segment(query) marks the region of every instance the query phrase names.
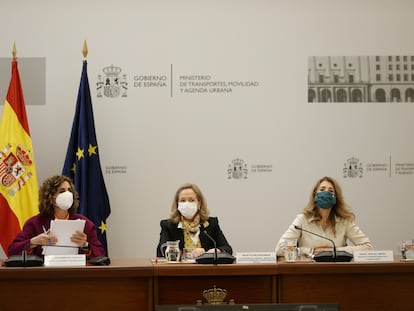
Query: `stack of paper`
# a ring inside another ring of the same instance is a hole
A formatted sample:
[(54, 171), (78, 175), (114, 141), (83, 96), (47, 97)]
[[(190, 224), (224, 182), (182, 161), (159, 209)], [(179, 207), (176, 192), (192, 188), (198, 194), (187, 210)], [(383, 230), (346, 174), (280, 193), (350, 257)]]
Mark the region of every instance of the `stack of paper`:
[(83, 232), (85, 224), (85, 220), (81, 219), (73, 220), (61, 220), (57, 219), (55, 220), (51, 220), (50, 230), (49, 234), (55, 236), (58, 240), (55, 246), (43, 246), (43, 255), (71, 255), (78, 254), (78, 245), (74, 243), (70, 240), (71, 236), (77, 231)]

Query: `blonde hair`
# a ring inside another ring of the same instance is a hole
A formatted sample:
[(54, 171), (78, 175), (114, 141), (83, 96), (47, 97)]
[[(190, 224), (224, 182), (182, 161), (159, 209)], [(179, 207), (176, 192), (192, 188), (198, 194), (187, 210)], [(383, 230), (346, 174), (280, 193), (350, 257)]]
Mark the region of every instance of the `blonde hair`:
[(197, 199), (199, 202), (200, 210), (199, 208), (200, 223), (202, 223), (206, 221), (209, 217), (209, 210), (208, 210), (206, 201), (201, 191), (198, 187), (197, 185), (190, 183), (186, 183), (177, 189), (177, 190), (174, 196), (173, 202), (172, 204), (170, 218), (173, 223), (178, 223), (181, 219), (181, 215), (178, 209), (179, 194), (184, 190), (187, 189), (192, 189), (196, 195)]
[(337, 217), (346, 220), (352, 221), (355, 219), (355, 215), (352, 211), (349, 205), (345, 202), (342, 190), (339, 184), (336, 180), (331, 177), (326, 176), (318, 180), (310, 194), (309, 201), (303, 211), (304, 215), (308, 218), (314, 217), (317, 221), (321, 219), (318, 209), (315, 203), (316, 194), (320, 185), (324, 180), (332, 184), (335, 192), (336, 200), (336, 204), (332, 208), (329, 217), (329, 221), (334, 233), (336, 233), (335, 226), (335, 217)]

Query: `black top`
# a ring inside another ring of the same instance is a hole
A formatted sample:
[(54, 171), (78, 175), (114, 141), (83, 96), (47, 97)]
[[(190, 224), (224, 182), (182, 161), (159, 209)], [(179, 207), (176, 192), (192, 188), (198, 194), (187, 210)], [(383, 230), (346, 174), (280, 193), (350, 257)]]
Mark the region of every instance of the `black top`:
[[(208, 226), (200, 225), (200, 233), (199, 237), (202, 249), (203, 248), (207, 251), (212, 248), (214, 248), (214, 243), (204, 232), (205, 229), (209, 235), (216, 241), (217, 248), (224, 252), (232, 254), (232, 248), (227, 241), (219, 225), (218, 218), (214, 217), (208, 217)], [(181, 250), (184, 248), (184, 236), (183, 229), (177, 227), (178, 224), (172, 223), (170, 219), (160, 221), (161, 230), (159, 243), (157, 247), (157, 257), (164, 257), (160, 247), (162, 244), (168, 241), (173, 241), (180, 240), (179, 246)], [(165, 246), (163, 250), (165, 252)]]

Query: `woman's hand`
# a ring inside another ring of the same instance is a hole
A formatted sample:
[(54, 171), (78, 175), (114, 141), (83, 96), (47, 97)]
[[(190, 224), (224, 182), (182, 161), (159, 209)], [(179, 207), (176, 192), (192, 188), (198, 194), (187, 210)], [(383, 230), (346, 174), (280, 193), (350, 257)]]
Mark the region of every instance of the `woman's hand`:
[(197, 257), (205, 253), (205, 249), (203, 248), (195, 248), (193, 251), (194, 257)]
[(80, 246), (80, 247), (84, 247), (88, 246), (87, 237), (87, 236), (84, 232), (80, 231), (76, 231), (71, 237), (71, 241), (76, 244)]
[(50, 245), (55, 245), (57, 242), (58, 241), (56, 237), (52, 235), (48, 234), (50, 233), (50, 230), (47, 230), (49, 231), (40, 234), (32, 238), (31, 237), (30, 243), (32, 248), (37, 246), (40, 245), (45, 245), (43, 246)]
[(313, 250), (313, 254), (317, 254), (324, 251), (333, 251), (333, 248), (327, 247), (317, 247), (319, 248), (314, 248)]
[[(216, 251), (214, 250), (216, 249), (212, 248), (208, 250), (207, 253), (213, 253)], [(221, 250), (217, 248), (217, 253), (221, 253), (222, 251)]]

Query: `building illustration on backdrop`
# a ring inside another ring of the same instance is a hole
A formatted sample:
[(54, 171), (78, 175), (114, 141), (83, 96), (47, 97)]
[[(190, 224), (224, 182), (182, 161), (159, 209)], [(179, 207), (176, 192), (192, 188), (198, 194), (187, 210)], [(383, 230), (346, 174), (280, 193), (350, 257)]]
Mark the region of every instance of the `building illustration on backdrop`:
[(325, 102), (414, 102), (414, 56), (394, 56), (312, 56), (308, 57), (308, 103)]

